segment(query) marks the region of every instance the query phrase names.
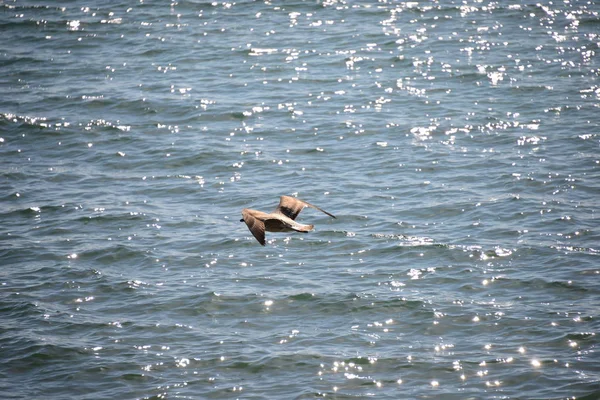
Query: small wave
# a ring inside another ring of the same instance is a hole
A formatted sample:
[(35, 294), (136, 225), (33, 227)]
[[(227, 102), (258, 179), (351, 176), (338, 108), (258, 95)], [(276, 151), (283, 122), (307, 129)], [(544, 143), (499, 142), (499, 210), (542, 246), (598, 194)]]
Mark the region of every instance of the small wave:
[(584, 253), (592, 255), (596, 255), (600, 254), (600, 250), (595, 249), (590, 247), (575, 246), (561, 245), (551, 245), (550, 247), (557, 250), (572, 253), (570, 252), (577, 253)]

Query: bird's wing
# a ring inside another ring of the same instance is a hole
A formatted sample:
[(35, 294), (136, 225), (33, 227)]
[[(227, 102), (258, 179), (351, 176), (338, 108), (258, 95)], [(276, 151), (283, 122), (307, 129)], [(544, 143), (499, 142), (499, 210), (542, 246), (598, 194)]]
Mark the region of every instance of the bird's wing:
[(251, 210), (245, 209), (242, 212), (242, 216), (244, 221), (248, 227), (250, 231), (260, 244), (264, 246), (265, 244), (265, 227), (264, 222), (256, 218), (253, 214)]
[(322, 209), (307, 202), (293, 197), (287, 196), (281, 196), (279, 205), (275, 210), (275, 212), (280, 213), (284, 215), (293, 220), (294, 220), (301, 211), (306, 207), (310, 207), (320, 211), (333, 218), (337, 218), (335, 216), (327, 212)]

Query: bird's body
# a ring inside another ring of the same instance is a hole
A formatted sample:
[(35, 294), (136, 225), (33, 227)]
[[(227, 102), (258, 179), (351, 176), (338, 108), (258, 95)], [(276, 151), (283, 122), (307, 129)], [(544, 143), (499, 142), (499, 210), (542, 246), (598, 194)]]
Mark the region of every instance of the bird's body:
[(288, 196), (281, 196), (279, 206), (271, 213), (266, 213), (261, 211), (249, 209), (243, 209), (241, 221), (245, 222), (250, 231), (261, 245), (265, 246), (265, 232), (287, 232), (291, 231), (304, 232), (310, 232), (314, 227), (314, 225), (301, 224), (295, 221), (298, 214), (306, 207), (310, 207), (318, 210), (334, 218), (335, 216), (307, 202)]

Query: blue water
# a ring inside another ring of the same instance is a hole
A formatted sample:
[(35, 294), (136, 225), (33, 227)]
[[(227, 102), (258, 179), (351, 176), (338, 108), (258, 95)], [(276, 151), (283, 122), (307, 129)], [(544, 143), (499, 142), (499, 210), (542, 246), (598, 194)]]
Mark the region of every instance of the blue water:
[[(375, 397), (389, 399), (600, 399), (600, 83), (600, 5), (582, 1), (501, 2), (475, 1), (400, 2), (390, 1), (248, 1), (226, 2), (173, 1), (99, 2), (1, 1), (0, 6), (0, 389), (2, 399), (63, 398), (92, 399), (290, 399)], [(272, 211), (283, 194), (302, 198), (336, 215), (337, 220), (307, 208), (297, 220), (317, 226), (312, 233), (269, 233), (263, 248), (240, 220), (242, 208)]]

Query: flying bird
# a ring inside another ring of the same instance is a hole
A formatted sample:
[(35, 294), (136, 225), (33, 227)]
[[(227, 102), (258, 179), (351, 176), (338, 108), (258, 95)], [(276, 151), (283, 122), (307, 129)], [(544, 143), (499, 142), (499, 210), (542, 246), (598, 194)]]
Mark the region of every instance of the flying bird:
[(310, 207), (320, 211), (335, 219), (335, 216), (309, 203), (293, 197), (287, 196), (281, 196), (279, 206), (271, 213), (267, 213), (260, 211), (249, 209), (243, 209), (241, 222), (245, 222), (250, 231), (261, 245), (265, 246), (265, 231), (274, 232), (286, 232), (290, 231), (307, 232), (312, 231), (315, 225), (307, 225), (298, 223), (295, 220), (299, 213), (306, 207)]

